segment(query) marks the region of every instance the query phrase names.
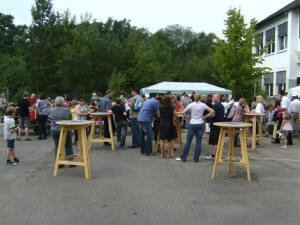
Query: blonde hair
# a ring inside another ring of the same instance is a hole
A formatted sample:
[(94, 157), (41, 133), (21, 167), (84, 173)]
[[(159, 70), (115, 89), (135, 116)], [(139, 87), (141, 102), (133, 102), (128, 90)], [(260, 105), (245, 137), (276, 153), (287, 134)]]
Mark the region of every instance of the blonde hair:
[(200, 101), (205, 102), (207, 99), (207, 95), (201, 95), (198, 93), (200, 96)]
[(256, 100), (258, 103), (262, 103), (262, 105), (264, 100), (262, 96), (258, 96), (257, 95)]
[(239, 104), (242, 105), (248, 104), (247, 103), (245, 98), (240, 98), (239, 100)]
[(201, 97), (200, 93), (195, 93), (194, 98), (195, 102), (197, 102), (201, 100), (202, 100), (202, 95)]
[(16, 111), (14, 107), (13, 106), (9, 106), (8, 108), (7, 106), (6, 113), (7, 116), (12, 116), (15, 112)]

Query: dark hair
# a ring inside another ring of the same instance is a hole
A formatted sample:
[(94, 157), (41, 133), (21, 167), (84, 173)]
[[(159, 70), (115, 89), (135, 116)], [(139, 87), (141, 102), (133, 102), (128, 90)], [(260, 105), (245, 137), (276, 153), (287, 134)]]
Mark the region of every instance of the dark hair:
[(118, 104), (118, 106), (121, 102), (120, 98), (118, 96), (115, 100), (116, 104)]
[(106, 96), (107, 95), (113, 92), (112, 90), (107, 90), (106, 92)]
[(133, 87), (132, 91), (138, 93), (138, 90), (134, 88)]
[(79, 102), (81, 99), (84, 100), (85, 100), (83, 96), (79, 96), (78, 100), (79, 98)]
[(46, 99), (45, 94), (42, 92), (41, 94), (40, 92), (39, 99), (43, 100)]
[(162, 106), (166, 108), (171, 107), (172, 107), (171, 96), (169, 95), (165, 95), (162, 97), (161, 104)]
[(162, 98), (161, 96), (160, 96), (156, 96), (156, 100), (160, 102), (161, 104)]
[(14, 107), (10, 106), (8, 106), (6, 110), (6, 115), (8, 116), (12, 116), (16, 111)]
[(281, 95), (285, 95), (286, 93), (284, 90), (280, 90), (279, 94)]
[(29, 95), (29, 93), (25, 91), (23, 95), (23, 97), (28, 97)]

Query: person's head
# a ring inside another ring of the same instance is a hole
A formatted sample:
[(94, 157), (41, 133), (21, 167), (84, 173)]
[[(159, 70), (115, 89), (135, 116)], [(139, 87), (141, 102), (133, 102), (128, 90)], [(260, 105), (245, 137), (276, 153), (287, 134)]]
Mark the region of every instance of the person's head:
[(171, 99), (171, 103), (175, 105), (177, 101), (177, 99), (175, 95), (169, 95)]
[(118, 96), (115, 100), (115, 102), (118, 106), (119, 105), (121, 104), (121, 100)]
[(212, 101), (215, 102), (220, 102), (220, 96), (221, 98), (220, 94), (214, 94), (212, 98)]
[(194, 99), (196, 103), (197, 102), (201, 101), (202, 95), (201, 97), (200, 93), (196, 93), (192, 95), (194, 95)]
[(283, 120), (291, 120), (291, 114), (286, 111), (283, 113)]
[(1, 98), (6, 98), (6, 94), (4, 93), (2, 93), (1, 96)]
[(79, 97), (79, 103), (81, 106), (85, 105), (85, 101), (83, 97), (81, 97), (83, 96)]
[(257, 96), (256, 98), (256, 102), (259, 103), (263, 103), (263, 97), (261, 96)]
[(36, 98), (36, 94), (34, 93), (32, 93), (31, 96), (32, 99), (35, 99)]
[(95, 92), (93, 93), (92, 94), (93, 97), (97, 97), (97, 93)]
[(15, 115), (16, 110), (15, 109), (13, 106), (8, 106), (6, 110), (6, 116), (10, 116), (10, 117)]
[(71, 103), (71, 107), (74, 108), (77, 104), (77, 100), (72, 100)]
[(246, 106), (247, 103), (245, 98), (240, 98), (239, 101), (239, 103), (242, 107)]
[(42, 93), (44, 92), (40, 93), (39, 98), (41, 100), (45, 100), (46, 98), (44, 93)]
[(25, 98), (29, 97), (29, 93), (25, 91), (23, 94), (24, 99)]
[(177, 101), (180, 101), (181, 100), (179, 95), (177, 95)]
[(193, 95), (197, 94), (193, 91), (192, 94)]
[(172, 107), (172, 105), (171, 96), (169, 95), (165, 95), (162, 97), (161, 104), (162, 106), (166, 108), (171, 107)]
[(131, 93), (133, 95), (131, 96), (136, 96), (138, 92), (137, 89), (132, 89)]
[(156, 99), (159, 104), (161, 104), (162, 98), (162, 97), (158, 95), (157, 97), (156, 95)]
[[(200, 95), (200, 101), (203, 102), (207, 102), (208, 96), (206, 95)], [(195, 101), (196, 101), (196, 100), (195, 99)]]
[(113, 95), (113, 91), (111, 90), (107, 90), (106, 94), (110, 99)]
[(269, 105), (269, 110), (272, 111), (274, 110), (274, 106), (273, 105)]
[(61, 96), (59, 96), (55, 98), (55, 106), (58, 107), (63, 107), (65, 102), (65, 99)]
[(282, 91), (279, 91), (279, 97), (280, 99), (287, 94), (286, 93), (284, 90), (280, 90)]

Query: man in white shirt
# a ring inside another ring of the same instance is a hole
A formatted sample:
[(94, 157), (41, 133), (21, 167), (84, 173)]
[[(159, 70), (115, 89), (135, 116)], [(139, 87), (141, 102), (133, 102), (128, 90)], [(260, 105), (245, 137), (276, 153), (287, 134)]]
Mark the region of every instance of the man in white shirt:
[(299, 135), (299, 120), (300, 106), (300, 102), (298, 98), (298, 96), (294, 96), (293, 99), (293, 101), (291, 103), (291, 116), (292, 120), (291, 120), (293, 128), (293, 134), (295, 137)]

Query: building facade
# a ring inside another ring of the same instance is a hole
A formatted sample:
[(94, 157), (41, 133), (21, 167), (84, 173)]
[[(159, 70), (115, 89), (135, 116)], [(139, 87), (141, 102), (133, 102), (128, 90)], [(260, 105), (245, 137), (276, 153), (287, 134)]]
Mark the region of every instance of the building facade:
[(260, 51), (262, 47), (269, 44), (266, 52), (261, 54), (264, 60), (263, 66), (269, 67), (271, 69), (270, 73), (265, 74), (262, 80), (262, 88), (266, 91), (269, 96), (276, 96), (280, 90), (287, 90), (300, 84), (300, 0), (296, 0), (281, 9), (258, 23), (257, 26), (257, 31), (261, 32), (260, 37), (261, 35), (259, 46), (256, 47), (254, 51)]

